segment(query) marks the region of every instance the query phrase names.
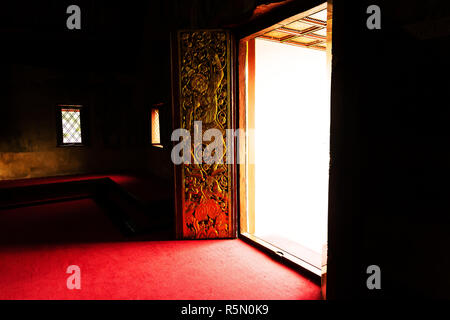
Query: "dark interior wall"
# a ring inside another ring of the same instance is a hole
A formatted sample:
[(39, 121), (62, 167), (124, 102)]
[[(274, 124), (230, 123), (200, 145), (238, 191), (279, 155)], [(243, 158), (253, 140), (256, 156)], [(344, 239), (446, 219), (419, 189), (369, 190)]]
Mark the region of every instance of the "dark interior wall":
[[(148, 172), (170, 179), (173, 171), (170, 159), (171, 108), (170, 93), (170, 33), (176, 29), (198, 27), (218, 27), (244, 19), (251, 14), (256, 4), (256, 0), (240, 1), (164, 1), (160, 0), (126, 4), (92, 0), (60, 1), (51, 0), (31, 1), (6, 1), (0, 14), (0, 36), (5, 54), (0, 62), (0, 103), (2, 110), (0, 121), (0, 179), (12, 179), (105, 171), (133, 171)], [(55, 110), (57, 104), (81, 104), (89, 107), (89, 126), (91, 137), (89, 146), (76, 148), (56, 147)], [(164, 102), (161, 121), (162, 138), (167, 148), (161, 149), (150, 146), (149, 110), (152, 104)], [(81, 8), (81, 30), (67, 30), (66, 25), (66, 8), (74, 3)]]
[[(123, 7), (103, 1), (78, 1), (82, 14), (82, 30), (68, 30), (65, 25), (67, 16), (66, 9), (70, 3), (62, 1), (11, 1), (6, 4), (2, 14), (0, 36), (6, 54), (0, 62), (1, 73), (0, 78), (1, 88), (0, 103), (2, 110), (0, 121), (0, 179), (10, 179), (82, 173), (116, 171), (151, 171), (146, 158), (149, 141), (148, 109), (157, 97), (140, 93), (140, 75), (137, 71), (141, 62), (144, 18), (147, 13), (148, 4)], [(90, 139), (87, 147), (57, 147), (55, 109), (58, 104), (80, 104), (88, 108)]]
[[(37, 66), (14, 64), (2, 72), (2, 77), (7, 77), (9, 86), (7, 95), (2, 95), (3, 115), (1, 122), (2, 138), (0, 142), (1, 159), (0, 166), (1, 178), (8, 179), (114, 170), (122, 170), (134, 168), (142, 168), (143, 163), (139, 154), (143, 146), (142, 136), (144, 132), (144, 125), (137, 115), (144, 112), (131, 103), (133, 94), (133, 84), (128, 82), (127, 78), (99, 78), (97, 73), (49, 69)], [(57, 147), (56, 132), (56, 108), (58, 104), (80, 104), (87, 107), (91, 136), (87, 147)], [(136, 126), (127, 126), (125, 122), (135, 122)]]
[[(448, 54), (450, 47), (450, 7), (447, 1), (361, 1), (353, 3), (335, 0), (334, 4), (333, 29), (332, 151), (329, 251), (329, 298), (378, 298), (432, 297), (449, 298), (450, 260), (447, 247), (450, 242), (449, 193), (450, 153), (447, 147), (449, 139), (448, 76), (450, 65)], [(381, 30), (366, 29), (366, 8), (372, 4), (380, 5), (383, 24)], [(366, 284), (368, 265), (377, 264), (381, 269), (381, 290), (368, 290)]]

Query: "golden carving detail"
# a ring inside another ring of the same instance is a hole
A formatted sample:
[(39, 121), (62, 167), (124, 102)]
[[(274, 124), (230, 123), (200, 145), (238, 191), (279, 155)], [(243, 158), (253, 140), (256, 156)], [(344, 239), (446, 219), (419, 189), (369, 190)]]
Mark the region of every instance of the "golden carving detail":
[[(230, 69), (229, 62), (230, 58), (229, 37), (225, 31), (180, 31), (179, 36), (179, 48), (180, 110), (181, 128), (187, 129), (194, 138), (194, 121), (201, 121), (202, 127), (201, 136), (207, 129), (214, 128), (220, 130), (225, 138), (226, 129), (230, 127), (230, 99), (229, 95)], [(182, 203), (183, 217), (183, 237), (196, 239), (205, 238), (224, 238), (231, 237), (230, 231), (231, 217), (231, 172), (229, 165), (224, 163), (224, 157), (220, 163), (207, 164), (200, 158), (200, 150), (203, 154), (209, 142), (200, 141), (191, 148), (192, 164), (184, 164), (182, 170), (182, 184), (184, 188)], [(223, 140), (224, 149), (223, 158), (226, 153), (226, 144)]]

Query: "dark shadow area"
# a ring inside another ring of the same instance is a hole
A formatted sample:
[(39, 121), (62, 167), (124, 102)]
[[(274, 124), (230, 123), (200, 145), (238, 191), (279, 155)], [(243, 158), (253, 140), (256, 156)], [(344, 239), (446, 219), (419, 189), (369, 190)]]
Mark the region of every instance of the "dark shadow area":
[(141, 200), (132, 193), (109, 178), (76, 181), (54, 182), (43, 184), (35, 184), (26, 182), (30, 185), (19, 186), (17, 182), (10, 188), (2, 188), (0, 200), (0, 246), (17, 245), (96, 242), (121, 241), (160, 240), (169, 240), (173, 238), (173, 218), (171, 200), (162, 198), (145, 201)]
[[(365, 26), (370, 15), (365, 12), (373, 2), (364, 0), (357, 3), (346, 1), (335, 1), (333, 19), (333, 60), (330, 197), (328, 263), (329, 297), (336, 299), (353, 298), (449, 298), (450, 278), (448, 274), (450, 263), (447, 246), (450, 242), (449, 224), (450, 200), (449, 124), (449, 88), (448, 73), (450, 69), (448, 54), (450, 47), (450, 3), (446, 1), (377, 1), (382, 16), (381, 29), (371, 30)], [(371, 265), (379, 265), (381, 272), (381, 290), (369, 290), (365, 282), (369, 276), (366, 270)]]

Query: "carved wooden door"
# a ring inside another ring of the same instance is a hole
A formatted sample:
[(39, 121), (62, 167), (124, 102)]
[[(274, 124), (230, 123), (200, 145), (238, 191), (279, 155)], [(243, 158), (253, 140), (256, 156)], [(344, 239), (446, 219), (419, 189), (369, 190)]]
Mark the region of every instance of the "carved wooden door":
[[(235, 238), (237, 230), (236, 223), (234, 166), (229, 160), (235, 158), (226, 152), (234, 151), (234, 142), (230, 139), (226, 139), (228, 129), (234, 129), (233, 100), (233, 67), (231, 34), (224, 30), (182, 30), (172, 37), (172, 53), (173, 129), (183, 129), (190, 135), (188, 160), (175, 166), (176, 233), (178, 239), (204, 239)], [(217, 138), (208, 140), (205, 134), (211, 128), (221, 133), (222, 153), (210, 153), (217, 157), (213, 163), (204, 157), (208, 149)], [(176, 139), (174, 146), (182, 141)], [(174, 154), (174, 149), (172, 150), (172, 161)]]

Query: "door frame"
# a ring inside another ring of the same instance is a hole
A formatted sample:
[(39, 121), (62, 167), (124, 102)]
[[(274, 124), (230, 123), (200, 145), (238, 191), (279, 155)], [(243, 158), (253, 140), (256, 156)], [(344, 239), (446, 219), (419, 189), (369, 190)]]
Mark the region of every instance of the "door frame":
[[(236, 165), (237, 179), (238, 231), (238, 237), (252, 245), (257, 247), (283, 263), (288, 265), (308, 276), (315, 282), (321, 285), (323, 298), (326, 298), (327, 269), (328, 245), (324, 247), (322, 254), (322, 269), (318, 270), (302, 260), (285, 252), (281, 252), (278, 248), (246, 232), (242, 232), (242, 229), (247, 227), (247, 199), (248, 195), (246, 166), (247, 150), (246, 140), (247, 102), (246, 89), (247, 50), (252, 50), (252, 48), (248, 49), (247, 44), (250, 40), (272, 29), (274, 25), (281, 23), (285, 24), (302, 18), (322, 9), (328, 8), (327, 21), (327, 61), (330, 87), (331, 91), (331, 75), (332, 45), (331, 29), (332, 25), (332, 0), (317, 0), (315, 1), (290, 1), (274, 8), (259, 17), (251, 18), (249, 22), (236, 28), (233, 32), (236, 36), (236, 70), (235, 81), (237, 85), (235, 104), (237, 118), (235, 126), (241, 133), (237, 147), (238, 149), (239, 165)], [(330, 165), (329, 180), (329, 190), (328, 195), (330, 207), (332, 170)], [(328, 215), (328, 231), (330, 228), (330, 209)], [(291, 12), (300, 12), (293, 16)]]

